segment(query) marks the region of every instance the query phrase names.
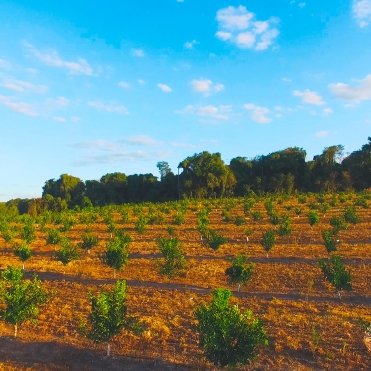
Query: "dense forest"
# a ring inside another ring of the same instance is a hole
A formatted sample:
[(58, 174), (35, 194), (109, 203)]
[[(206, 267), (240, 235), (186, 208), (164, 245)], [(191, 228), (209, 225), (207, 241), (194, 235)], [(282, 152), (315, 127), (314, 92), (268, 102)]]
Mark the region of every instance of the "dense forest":
[(45, 210), (58, 211), (69, 208), (96, 206), (133, 202), (174, 200), (180, 198), (202, 198), (236, 196), (243, 196), (253, 192), (259, 194), (274, 192), (290, 194), (294, 192), (323, 192), (357, 190), (371, 188), (371, 136), (367, 144), (345, 157), (342, 144), (326, 147), (320, 155), (314, 156), (313, 160), (306, 162), (306, 150), (294, 147), (249, 159), (242, 157), (234, 157), (227, 166), (219, 153), (210, 153), (206, 151), (188, 157), (179, 163), (177, 174), (173, 173), (167, 162), (158, 162), (159, 178), (151, 174), (127, 175), (121, 172), (109, 173), (96, 180), (82, 181), (79, 177), (63, 174), (57, 179), (46, 180), (41, 199), (14, 199), (5, 203), (5, 207), (16, 209), (21, 213), (37, 214)]

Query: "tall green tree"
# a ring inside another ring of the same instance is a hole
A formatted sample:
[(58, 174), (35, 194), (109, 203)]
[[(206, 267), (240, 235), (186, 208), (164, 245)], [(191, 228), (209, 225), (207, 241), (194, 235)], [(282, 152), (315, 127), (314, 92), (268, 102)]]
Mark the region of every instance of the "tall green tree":
[(177, 166), (183, 170), (180, 178), (183, 192), (187, 196), (199, 198), (206, 197), (220, 197), (232, 193), (235, 182), (235, 177), (230, 169), (221, 158), (221, 153), (216, 153), (212, 154), (207, 151), (188, 157)]

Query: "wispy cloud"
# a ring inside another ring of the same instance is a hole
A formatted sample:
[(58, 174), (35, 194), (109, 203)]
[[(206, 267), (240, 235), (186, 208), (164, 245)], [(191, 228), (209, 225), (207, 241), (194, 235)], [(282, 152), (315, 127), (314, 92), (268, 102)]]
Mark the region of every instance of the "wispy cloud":
[(139, 149), (134, 151), (125, 149), (125, 144), (144, 146), (149, 146), (158, 142), (151, 138), (146, 136), (134, 136), (129, 138), (115, 141), (100, 139), (80, 142), (72, 144), (71, 147), (75, 148), (82, 151), (81, 158), (74, 162), (73, 165), (78, 166), (84, 166), (104, 164), (110, 164), (121, 163), (124, 161), (138, 162), (139, 161), (153, 161), (153, 158), (160, 158), (169, 154), (165, 151), (148, 151)]
[(126, 107), (120, 104), (115, 102), (105, 103), (101, 101), (97, 100), (95, 101), (89, 101), (88, 104), (91, 107), (99, 111), (104, 111), (104, 112), (120, 114), (124, 115), (128, 115), (130, 113), (129, 112)]
[(192, 85), (192, 89), (197, 92), (202, 93), (205, 95), (209, 95), (213, 93), (218, 93), (224, 90), (224, 85), (220, 83), (213, 83), (212, 80), (206, 79), (194, 79), (196, 80), (192, 80), (191, 85)]
[(311, 105), (321, 106), (326, 104), (322, 98), (317, 92), (307, 89), (302, 91), (296, 90), (293, 91), (293, 95), (301, 99), (303, 103)]
[(31, 44), (25, 41), (24, 40), (23, 45), (28, 53), (44, 64), (50, 67), (60, 68), (66, 70), (69, 74), (74, 75), (85, 75), (90, 76), (94, 73), (93, 69), (90, 65), (86, 60), (82, 58), (78, 58), (77, 60), (71, 60), (63, 59), (56, 50), (52, 49), (45, 51), (41, 51)]
[(73, 165), (78, 166), (84, 166), (104, 164), (111, 164), (122, 163), (126, 161), (134, 162), (141, 161), (151, 161), (155, 158), (159, 158), (158, 154), (139, 150), (137, 151), (129, 151), (117, 153), (100, 154), (92, 155), (86, 155), (81, 158), (73, 163)]
[(184, 48), (190, 50), (194, 48), (198, 43), (196, 40), (190, 40), (192, 41), (188, 41), (184, 43)]
[(27, 116), (34, 117), (38, 115), (33, 106), (27, 103), (21, 102), (16, 102), (12, 100), (8, 97), (0, 95), (0, 104), (5, 107), (13, 111)]
[(136, 135), (138, 136), (134, 136), (130, 137), (127, 139), (122, 140), (123, 143), (126, 143), (131, 145), (148, 146), (154, 145), (158, 144), (158, 141), (157, 141), (153, 138), (146, 135)]
[(6, 70), (11, 69), (11, 65), (12, 66), (10, 62), (4, 59), (1, 59), (0, 57), (0, 69), (2, 69)]
[(216, 34), (216, 37), (223, 41), (231, 43), (242, 49), (251, 49), (260, 51), (268, 49), (273, 43), (279, 34), (277, 26), (278, 22), (278, 19), (274, 17), (264, 21), (257, 20), (255, 14), (251, 12), (244, 6), (241, 5), (237, 7), (231, 6), (218, 10), (216, 18), (218, 22), (218, 30)]
[(65, 116), (53, 116), (52, 119), (57, 122), (62, 123), (70, 122), (72, 123), (76, 123), (80, 121), (80, 118), (76, 116), (67, 117)]
[(371, 74), (365, 77), (364, 79), (358, 80), (356, 86), (351, 86), (347, 84), (343, 83), (337, 83), (329, 85), (331, 92), (338, 98), (346, 100), (355, 102), (371, 100)]
[(322, 138), (327, 137), (330, 133), (329, 131), (325, 130), (320, 130), (322, 131), (317, 131), (315, 134), (316, 137), (318, 138)]
[(131, 48), (131, 52), (132, 56), (139, 58), (141, 58), (145, 56), (145, 53), (143, 49), (136, 48), (133, 48), (132, 50)]
[(131, 85), (129, 82), (125, 81), (120, 81), (118, 84), (119, 87), (125, 90), (126, 90), (130, 89)]
[(69, 106), (70, 102), (71, 101), (67, 98), (62, 96), (61, 96), (54, 98), (50, 98), (46, 100), (45, 105), (47, 109), (52, 109), (50, 110), (56, 109), (60, 109)]
[(42, 94), (47, 92), (48, 88), (47, 86), (43, 85), (38, 85), (30, 83), (30, 82), (18, 80), (4, 80), (0, 85), (1, 86), (13, 91), (19, 92), (23, 92), (30, 91), (36, 93)]
[(157, 85), (159, 89), (165, 93), (170, 93), (172, 92), (172, 88), (168, 85), (163, 83), (158, 83)]
[(353, 0), (352, 10), (353, 16), (357, 23), (358, 23), (359, 27), (364, 28), (371, 24), (371, 0)]
[(270, 123), (272, 120), (270, 116), (271, 112), (267, 107), (259, 106), (252, 103), (248, 103), (244, 105), (244, 108), (250, 113), (250, 117), (252, 121), (263, 124)]
[(198, 107), (191, 105), (189, 105), (181, 110), (175, 112), (179, 114), (192, 115), (220, 120), (229, 120), (229, 115), (231, 111), (231, 107), (227, 105), (218, 105), (220, 106), (209, 105)]

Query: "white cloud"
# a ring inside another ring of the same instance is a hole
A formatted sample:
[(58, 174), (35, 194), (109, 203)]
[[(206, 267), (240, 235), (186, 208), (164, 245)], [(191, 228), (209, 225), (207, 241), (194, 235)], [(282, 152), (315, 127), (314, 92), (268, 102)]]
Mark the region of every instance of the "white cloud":
[(80, 122), (81, 118), (80, 120), (80, 117), (76, 116), (71, 116), (70, 118), (71, 122), (76, 123)]
[(353, 16), (357, 23), (358, 23), (359, 27), (364, 28), (368, 26), (371, 22), (371, 0), (353, 0), (352, 10)]
[(307, 89), (303, 91), (301, 91), (297, 90), (293, 91), (293, 95), (297, 97), (301, 98), (302, 102), (307, 104), (312, 105), (320, 106), (325, 104), (325, 103), (322, 98), (317, 92)]
[(330, 134), (329, 131), (323, 130), (316, 132), (315, 135), (317, 138), (321, 138), (326, 137)]
[(12, 101), (9, 97), (3, 96), (0, 95), (0, 104), (9, 109), (15, 112), (20, 113), (24, 115), (32, 117), (37, 116), (37, 114), (34, 109), (30, 104), (22, 102), (16, 102)]
[(55, 121), (63, 123), (66, 122), (66, 118), (62, 116), (54, 116), (53, 119)]
[(10, 69), (11, 67), (11, 63), (4, 59), (1, 59), (0, 57), (0, 69)]
[(67, 117), (63, 116), (53, 116), (52, 119), (57, 122), (63, 123), (68, 122), (76, 123), (80, 121), (80, 118), (76, 116)]
[(343, 99), (349, 101), (357, 102), (362, 101), (371, 100), (371, 74), (360, 80), (356, 86), (351, 86), (347, 84), (343, 83), (337, 83), (329, 85), (331, 92), (338, 98)]
[(191, 84), (194, 91), (205, 94), (205, 95), (209, 95), (213, 93), (218, 93), (224, 90), (224, 85), (220, 83), (213, 83), (212, 80), (206, 79), (195, 79), (197, 80), (192, 80)]
[(306, 6), (306, 2), (300, 2), (295, 0), (291, 0), (290, 3), (292, 5), (296, 5), (300, 8), (302, 9), (303, 8)]
[(164, 157), (164, 154), (167, 155), (167, 153), (161, 152), (157, 152), (155, 153), (138, 150), (139, 151), (123, 151), (103, 154), (93, 155), (85, 155), (80, 159), (73, 162), (73, 166), (85, 166), (105, 164), (121, 164), (126, 162), (151, 161), (155, 158), (160, 158)]
[(172, 92), (172, 88), (166, 84), (162, 83), (158, 83), (157, 85), (159, 89), (163, 91), (165, 93), (170, 93)]
[(171, 146), (177, 148), (187, 148), (191, 149), (192, 148), (196, 148), (196, 145), (189, 143), (181, 142), (177, 142), (175, 141), (170, 143)]
[(333, 110), (331, 108), (327, 107), (323, 109), (323, 114), (326, 116), (331, 116), (329, 115), (333, 114)]
[(85, 75), (89, 76), (93, 75), (93, 69), (85, 59), (79, 58), (75, 61), (73, 61), (62, 59), (56, 50), (50, 50), (43, 52), (39, 50), (31, 44), (25, 41), (23, 44), (27, 51), (33, 56), (41, 62), (46, 65), (52, 67), (61, 68), (67, 70), (69, 74), (74, 75)]
[(193, 41), (188, 41), (184, 43), (184, 48), (187, 49), (192, 49), (199, 43), (195, 40), (191, 40)]
[(119, 87), (125, 90), (131, 89), (130, 88), (131, 86), (129, 82), (125, 81), (120, 81), (118, 84)]
[(156, 151), (150, 152), (142, 150), (130, 151), (126, 150), (123, 145), (132, 141), (132, 144), (145, 145), (149, 145), (151, 141), (155, 141), (149, 137), (143, 136), (139, 136), (135, 137), (132, 137), (127, 140), (112, 141), (101, 139), (79, 142), (73, 144), (70, 146), (83, 151), (81, 158), (72, 163), (76, 166), (83, 166), (99, 164), (121, 163), (125, 161), (153, 161), (153, 158), (163, 158), (168, 155), (168, 151)]
[(46, 102), (46, 104), (47, 108), (51, 109), (58, 108), (62, 108), (66, 107), (70, 104), (70, 100), (69, 99), (62, 96), (60, 96), (56, 98), (49, 98)]
[(263, 124), (269, 123), (273, 120), (268, 116), (271, 114), (271, 110), (266, 107), (256, 105), (252, 103), (248, 103), (244, 105), (244, 107), (250, 114), (250, 116), (251, 120), (255, 121), (255, 122)]
[(145, 56), (145, 53), (143, 49), (135, 48), (133, 49), (131, 49), (131, 54), (135, 57), (141, 58)]
[(141, 79), (138, 79), (137, 81), (139, 85), (145, 85), (146, 81), (145, 83), (145, 80)]
[(218, 30), (216, 33), (216, 37), (223, 41), (227, 41), (242, 49), (251, 49), (260, 51), (268, 49), (273, 43), (279, 34), (277, 27), (278, 19), (273, 17), (268, 20), (263, 21), (257, 20), (255, 14), (248, 11), (246, 7), (241, 5), (237, 7), (231, 6), (218, 10), (216, 17), (218, 24)]
[(47, 92), (48, 88), (47, 86), (43, 85), (36, 85), (26, 81), (16, 80), (7, 80), (3, 82), (0, 85), (1, 86), (13, 91), (20, 92), (30, 91), (36, 93), (42, 94)]
[(92, 101), (88, 102), (88, 105), (93, 108), (99, 111), (104, 111), (104, 112), (120, 114), (126, 115), (129, 114), (129, 113), (126, 107), (116, 102), (104, 103), (102, 101), (96, 100), (98, 101)]
[(193, 115), (201, 117), (205, 117), (212, 118), (218, 120), (228, 120), (229, 118), (229, 114), (231, 110), (231, 107), (227, 105), (221, 105), (217, 106), (211, 105), (196, 107), (192, 105), (189, 105), (179, 111), (175, 112), (179, 114)]
[(154, 139), (146, 135), (136, 135), (138, 136), (133, 136), (127, 139), (128, 140), (123, 140), (123, 142), (133, 145), (148, 146), (149, 146), (157, 144), (159, 143)]

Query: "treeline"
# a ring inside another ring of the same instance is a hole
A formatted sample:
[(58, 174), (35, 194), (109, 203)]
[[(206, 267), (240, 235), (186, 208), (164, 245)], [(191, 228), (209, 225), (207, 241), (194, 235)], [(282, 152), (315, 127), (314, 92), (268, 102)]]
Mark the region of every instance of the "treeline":
[(188, 157), (179, 163), (177, 174), (172, 171), (167, 162), (156, 163), (160, 174), (159, 178), (151, 174), (141, 174), (129, 175), (119, 172), (106, 174), (99, 180), (88, 180), (84, 182), (80, 178), (66, 174), (61, 175), (57, 180), (53, 179), (47, 180), (43, 188), (42, 199), (17, 199), (6, 202), (6, 207), (17, 209), (19, 213), (37, 214), (44, 210), (58, 211), (69, 208), (96, 206), (134, 202), (175, 200), (179, 198), (203, 198), (233, 196), (243, 196), (250, 193), (262, 194), (272, 192), (290, 194), (294, 192), (328, 192), (366, 189), (371, 187), (371, 137), (368, 137), (368, 143), (358, 150), (345, 157), (342, 145), (326, 147), (321, 154), (316, 156), (310, 161), (306, 161), (306, 152), (303, 148), (294, 147), (249, 159), (242, 157), (233, 158), (228, 165), (224, 163), (220, 153), (210, 153), (206, 151)]

